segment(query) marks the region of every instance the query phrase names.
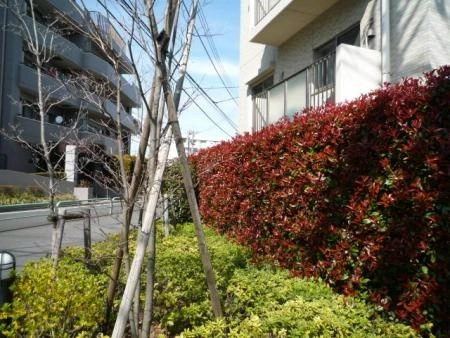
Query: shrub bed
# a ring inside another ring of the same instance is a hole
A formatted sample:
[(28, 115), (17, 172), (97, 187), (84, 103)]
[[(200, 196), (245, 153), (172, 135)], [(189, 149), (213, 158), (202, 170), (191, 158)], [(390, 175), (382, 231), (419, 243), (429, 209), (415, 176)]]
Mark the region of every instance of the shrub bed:
[[(323, 282), (289, 277), (288, 272), (267, 265), (253, 266), (249, 264), (250, 254), (245, 248), (229, 241), (210, 230), (205, 233), (215, 272), (225, 317), (214, 321), (211, 311), (208, 293), (192, 224), (177, 227), (176, 234), (164, 239), (157, 237), (156, 278), (154, 298), (154, 333), (159, 332), (160, 336), (205, 337), (303, 337), (308, 336), (339, 337), (416, 337), (415, 331), (405, 325), (382, 320), (374, 308), (352, 297), (339, 296)], [(77, 261), (82, 260), (83, 252), (81, 248), (72, 248), (65, 252), (65, 258), (61, 261), (56, 276), (51, 273), (52, 263), (46, 260), (28, 264), (15, 283), (13, 303), (4, 307), (0, 312), (0, 332), (9, 337), (21, 336), (34, 337), (81, 337), (102, 336), (99, 332), (103, 301), (106, 293), (107, 277), (113, 257), (111, 253), (117, 237), (111, 237), (108, 241), (94, 244), (90, 269), (86, 269)], [(142, 289), (145, 289), (145, 272), (142, 276)], [(10, 321), (9, 325), (1, 324), (8, 317)], [(131, 244), (134, 247), (135, 235)]]
[(200, 152), (191, 159), (197, 175), (202, 217), (207, 223), (250, 247), (257, 256), (271, 259), (297, 275), (320, 277), (336, 289), (346, 294), (358, 293), (366, 296), (378, 305), (379, 309), (395, 315), (416, 328), (429, 321), (435, 324), (435, 332), (444, 336), (449, 333), (450, 261), (449, 241), (450, 191), (450, 67), (447, 66), (425, 75), (425, 80), (410, 79), (363, 96), (359, 99), (345, 104), (312, 110), (296, 116), (291, 121), (283, 120), (251, 135), (247, 134)]
[[(0, 188), (0, 205), (22, 204), (29, 203), (45, 202), (48, 201), (48, 195), (41, 189), (37, 187), (22, 187), (16, 186), (2, 185)], [(70, 200), (74, 199), (73, 194), (56, 194), (55, 200)]]
[[(94, 335), (99, 329), (98, 325), (101, 319), (104, 299), (101, 295), (105, 288), (106, 277), (92, 274), (81, 264), (70, 260), (60, 260), (56, 274), (53, 271), (53, 262), (45, 258), (39, 261), (27, 264), (13, 285), (13, 301), (11, 305), (6, 304), (0, 311), (0, 333), (7, 337), (89, 337)], [(6, 326), (7, 321), (11, 322)]]

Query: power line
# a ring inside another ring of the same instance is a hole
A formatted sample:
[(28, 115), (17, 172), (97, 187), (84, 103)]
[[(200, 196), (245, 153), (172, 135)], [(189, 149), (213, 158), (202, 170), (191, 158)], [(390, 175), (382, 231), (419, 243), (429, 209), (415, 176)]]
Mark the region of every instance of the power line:
[[(209, 103), (219, 112), (233, 129), (237, 132), (238, 129), (236, 125), (228, 116), (218, 105), (217, 103), (191, 75), (186, 71), (186, 75), (189, 80), (202, 95), (207, 98), (207, 102), (211, 102)], [(151, 38), (151, 34), (150, 29), (148, 26), (140, 17), (136, 18), (135, 12), (136, 8), (126, 0), (120, 0), (119, 4), (120, 4), (123, 10), (129, 15), (131, 19), (135, 18), (140, 28), (144, 31), (148, 38)], [(101, 0), (96, 0), (112, 18), (114, 18), (115, 22), (120, 25), (123, 30), (137, 43), (139, 47), (145, 50), (146, 49), (142, 44), (135, 36), (131, 36), (129, 29), (125, 27), (121, 21), (113, 14)], [(189, 98), (190, 96), (183, 87), (183, 91)], [(176, 67), (180, 66), (174, 59), (173, 61)], [(208, 114), (202, 109), (200, 110), (206, 115)], [(194, 101), (196, 106), (200, 109), (199, 105)], [(154, 56), (150, 55), (150, 56), (154, 62)], [(208, 115), (207, 117), (212, 121), (212, 118)], [(224, 132), (229, 136), (231, 136), (228, 132)], [(219, 125), (215, 122), (213, 123), (217, 126)], [(220, 126), (220, 130), (225, 131)]]

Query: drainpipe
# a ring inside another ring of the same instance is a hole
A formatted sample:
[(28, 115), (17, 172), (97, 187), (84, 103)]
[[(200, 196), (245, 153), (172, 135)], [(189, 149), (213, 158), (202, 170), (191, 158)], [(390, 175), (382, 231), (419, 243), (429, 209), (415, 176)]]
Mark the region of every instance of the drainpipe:
[(390, 0), (381, 0), (381, 42), (382, 64), (382, 83), (390, 82), (391, 74), (390, 53), (391, 55), (390, 38)]

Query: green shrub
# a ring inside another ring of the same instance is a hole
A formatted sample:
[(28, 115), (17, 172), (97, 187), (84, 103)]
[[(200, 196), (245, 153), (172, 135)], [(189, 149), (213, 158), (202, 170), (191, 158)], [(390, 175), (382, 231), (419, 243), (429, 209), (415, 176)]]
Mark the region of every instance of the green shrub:
[(357, 299), (338, 295), (322, 282), (288, 277), (287, 272), (268, 268), (260, 269), (251, 267), (236, 271), (227, 288), (227, 300), (225, 304), (225, 319), (214, 320), (184, 332), (181, 337), (313, 337), (416, 337), (417, 335), (413, 329), (402, 324), (387, 322), (378, 317), (374, 309)]
[(105, 287), (105, 278), (91, 274), (86, 270), (82, 264), (64, 259), (59, 264), (55, 275), (52, 270), (53, 264), (50, 260), (42, 260), (30, 263), (26, 265), (12, 288), (13, 292), (13, 300), (11, 304), (5, 306), (0, 313), (0, 320), (9, 318), (10, 324), (1, 328), (3, 334), (7, 337), (75, 337), (80, 335), (91, 336), (98, 330), (98, 325), (102, 316), (103, 299), (102, 295)]
[[(29, 203), (33, 203), (44, 202), (48, 201), (48, 194), (43, 190), (37, 187), (29, 186), (30, 187), (10, 186), (0, 186), (0, 205), (22, 204)], [(55, 201), (64, 200), (71, 200), (75, 199), (73, 195), (68, 193), (64, 194), (59, 193), (55, 195)]]
[(162, 193), (167, 195), (169, 199), (169, 217), (171, 224), (180, 224), (191, 221), (192, 219), (183, 181), (181, 166), (177, 159), (169, 163), (165, 170), (162, 185)]
[[(155, 298), (154, 318), (172, 334), (178, 333), (186, 328), (201, 324), (212, 317), (208, 292), (199, 254), (197, 243), (192, 224), (178, 227), (175, 235), (164, 239), (157, 245)], [(242, 268), (247, 265), (248, 253), (241, 247), (228, 241), (209, 230), (205, 229), (208, 246), (219, 290), (225, 297), (225, 291), (229, 280), (237, 268)]]
[[(163, 238), (159, 230), (157, 236), (157, 248), (153, 324), (171, 336), (180, 334), (184, 337), (401, 337), (415, 337), (415, 332), (407, 326), (382, 320), (374, 309), (358, 299), (338, 295), (321, 281), (291, 278), (287, 272), (268, 266), (255, 267), (248, 264), (249, 254), (247, 250), (206, 228), (205, 234), (215, 273), (225, 317), (215, 320), (212, 315), (208, 292), (192, 224), (186, 224), (178, 227), (170, 237)], [(2, 332), (6, 337), (27, 336), (63, 337), (94, 336), (102, 319), (103, 299), (118, 238), (116, 234), (107, 240), (93, 245), (89, 271), (82, 265), (83, 249), (79, 247), (66, 248), (56, 274), (52, 275), (52, 261), (44, 260), (26, 265), (13, 287), (14, 294), (13, 303), (0, 311), (0, 321), (9, 318), (11, 323), (2, 327)], [(134, 252), (136, 233), (132, 232), (130, 240), (130, 253)], [(124, 283), (124, 271), (119, 286), (118, 298)], [(144, 273), (142, 274), (142, 291), (145, 287)]]

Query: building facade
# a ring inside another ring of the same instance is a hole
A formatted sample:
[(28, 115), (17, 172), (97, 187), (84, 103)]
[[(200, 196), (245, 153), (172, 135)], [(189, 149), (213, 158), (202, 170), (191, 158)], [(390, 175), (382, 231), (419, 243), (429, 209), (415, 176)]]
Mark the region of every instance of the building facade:
[[(69, 175), (68, 180), (74, 180), (78, 144), (97, 146), (107, 153), (115, 154), (119, 151), (116, 132), (113, 126), (121, 125), (123, 136), (124, 152), (128, 152), (132, 133), (136, 131), (136, 122), (132, 116), (132, 108), (140, 106), (140, 100), (137, 88), (126, 80), (126, 74), (131, 74), (133, 70), (131, 63), (125, 54), (125, 43), (107, 18), (96, 12), (85, 12), (70, 0), (34, 0), (34, 15), (42, 52), (52, 56), (42, 65), (42, 90), (49, 103), (45, 119), (45, 135), (48, 143), (58, 143), (57, 150), (66, 156), (65, 164)], [(0, 7), (0, 128), (6, 132), (0, 135), (0, 169), (6, 169), (27, 172), (38, 172), (32, 154), (23, 143), (9, 140), (5, 135), (19, 133), (24, 141), (32, 146), (40, 143), (40, 118), (35, 106), (38, 95), (38, 74), (34, 55), (30, 50), (25, 32), (33, 29), (32, 10), (25, 0), (1, 0), (5, 6)], [(83, 33), (83, 29), (92, 32), (96, 31), (119, 61), (116, 65), (94, 41), (91, 34)], [(117, 90), (121, 90), (119, 106), (115, 99)], [(17, 14), (18, 7), (22, 11), (21, 18)], [(79, 85), (83, 82), (84, 89)]]
[(306, 107), (316, 107), (328, 103), (338, 103), (353, 99), (380, 86), (385, 82), (396, 82), (407, 76), (419, 76), (423, 73), (450, 63), (450, 1), (443, 0), (241, 0), (240, 72), (240, 132), (256, 131), (284, 116), (290, 116)]

